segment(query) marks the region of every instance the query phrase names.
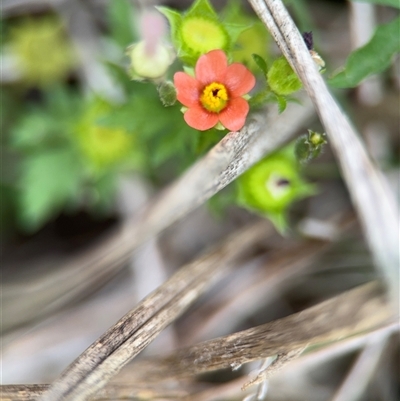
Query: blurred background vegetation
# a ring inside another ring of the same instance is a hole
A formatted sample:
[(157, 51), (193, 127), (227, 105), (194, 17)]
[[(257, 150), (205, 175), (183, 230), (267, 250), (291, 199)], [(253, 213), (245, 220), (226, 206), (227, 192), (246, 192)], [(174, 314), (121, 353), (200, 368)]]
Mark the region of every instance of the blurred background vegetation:
[[(4, 278), (12, 282), (24, 274), (30, 281), (30, 266), (36, 266), (33, 272), (46, 271), (43, 254), (66, 258), (123, 221), (127, 213), (123, 201), (127, 182), (134, 183), (139, 179), (149, 193), (156, 193), (174, 180), (224, 136), (224, 132), (212, 130), (205, 134), (188, 127), (184, 121), (178, 104), (167, 108), (162, 105), (154, 83), (132, 81), (128, 76), (129, 59), (125, 53), (127, 47), (139, 39), (138, 17), (151, 2), (122, 0), (59, 1), (54, 3), (37, 0), (3, 0), (1, 27), (1, 165), (0, 198), (1, 240)], [(341, 85), (332, 81), (332, 88), (342, 105), (362, 134), (372, 156), (388, 175), (393, 187), (398, 189), (399, 117), (400, 62), (398, 55), (378, 64), (377, 72), (382, 72), (362, 84), (347, 81), (342, 86), (351, 89), (336, 89)], [(286, 0), (286, 4), (301, 31), (314, 33), (314, 46), (326, 63), (325, 75), (328, 81), (346, 62), (346, 57), (361, 44), (353, 40), (356, 21), (348, 2), (336, 0)], [(162, 241), (163, 256), (169, 272), (193, 257), (205, 246), (254, 217), (235, 205), (236, 188), (231, 186), (210, 201), (208, 206), (192, 219), (189, 229), (183, 225)], [(345, 286), (366, 281), (372, 276), (371, 262), (358, 232), (352, 238), (352, 247), (347, 242), (336, 246), (341, 250), (326, 255), (327, 260), (336, 267), (323, 278), (324, 272), (297, 279), (292, 295), (282, 294), (277, 297), (278, 308), (268, 310), (266, 319), (272, 319), (296, 310), (342, 287), (340, 269), (349, 265), (351, 277)], [(290, 220), (294, 226), (308, 215), (325, 216), (327, 208), (346, 209), (350, 203), (338, 170), (328, 146), (319, 159), (302, 168), (303, 175), (318, 188), (316, 197), (296, 203), (291, 209)], [(270, 36), (245, 3), (216, 1), (212, 2), (227, 21), (249, 24), (251, 28), (242, 34), (233, 58), (245, 64), (255, 73), (260, 73), (251, 56), (255, 52), (269, 61), (280, 55)], [(371, 29), (370, 36), (377, 26), (391, 22), (398, 13), (393, 7), (379, 6), (374, 9), (373, 22), (365, 22)], [(258, 324), (260, 310), (264, 304), (261, 300), (253, 314), (232, 324), (227, 329), (242, 328)], [(53, 380), (52, 373), (47, 364), (42, 376), (14, 376), (19, 380)], [(184, 10), (191, 5), (190, 1), (166, 1), (164, 5)], [(169, 71), (169, 79), (182, 65), (176, 60)], [(192, 324), (178, 321), (178, 331)], [(107, 328), (108, 321), (96, 334)], [(12, 329), (25, 326), (20, 322)], [(395, 400), (381, 397), (373, 400)], [(316, 121), (314, 129), (322, 129)], [(141, 197), (134, 190), (132, 196)], [(140, 200), (129, 198), (134, 204)], [(197, 323), (204, 318), (199, 314)]]
[[(129, 60), (125, 53), (126, 47), (140, 38), (137, 23), (143, 4), (120, 0), (113, 2), (97, 2), (98, 9), (88, 28), (77, 28), (74, 32), (67, 12), (28, 2), (18, 7), (6, 2), (2, 24), (2, 126), (1, 227), (4, 238), (11, 238), (14, 234), (31, 235), (57, 219), (62, 214), (73, 215), (82, 211), (96, 220), (115, 215), (115, 203), (119, 176), (139, 173), (157, 187), (161, 187), (176, 177), (223, 136), (215, 130), (206, 135), (192, 129), (183, 122), (178, 105), (168, 108), (162, 106), (155, 86), (150, 83), (139, 83), (130, 80), (127, 73)], [(347, 6), (344, 1), (302, 2), (286, 1), (302, 31), (314, 31), (315, 47), (328, 61), (327, 74), (331, 75), (342, 63), (346, 49), (325, 36), (319, 16), (325, 17), (324, 8), (338, 14)], [(216, 3), (226, 21), (251, 25), (240, 37), (234, 59), (246, 64), (255, 72), (259, 72), (251, 56), (255, 52), (270, 61), (272, 43), (265, 29), (246, 6), (237, 1), (232, 1), (228, 4)], [(90, 13), (95, 5), (89, 2), (86, 6)], [(177, 61), (168, 76), (180, 67)], [(189, 4), (180, 3), (174, 5), (183, 8)], [(388, 156), (394, 161), (395, 151)], [(388, 114), (396, 105), (389, 105)], [(381, 87), (391, 85), (387, 80)], [(89, 27), (90, 40), (86, 35)], [(383, 96), (381, 91), (376, 96)]]

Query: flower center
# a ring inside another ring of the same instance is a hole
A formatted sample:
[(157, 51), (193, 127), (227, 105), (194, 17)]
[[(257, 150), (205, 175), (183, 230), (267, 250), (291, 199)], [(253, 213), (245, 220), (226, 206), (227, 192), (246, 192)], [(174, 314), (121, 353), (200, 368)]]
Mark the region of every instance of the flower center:
[(218, 113), (225, 108), (228, 101), (228, 93), (226, 88), (222, 83), (213, 82), (205, 87), (200, 98), (201, 103), (203, 107), (207, 110), (211, 112)]
[(269, 178), (265, 183), (266, 188), (274, 199), (279, 199), (284, 197), (289, 192), (291, 188), (291, 184), (290, 180), (275, 173), (272, 173)]

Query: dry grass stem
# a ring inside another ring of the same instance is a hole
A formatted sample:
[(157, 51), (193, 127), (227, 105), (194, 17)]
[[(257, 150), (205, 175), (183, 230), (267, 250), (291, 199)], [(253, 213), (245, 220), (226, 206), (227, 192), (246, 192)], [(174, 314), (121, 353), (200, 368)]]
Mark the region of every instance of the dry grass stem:
[[(285, 282), (292, 280), (297, 276), (303, 273), (325, 252), (332, 246), (331, 242), (312, 240), (303, 241), (289, 244), (282, 249), (278, 249), (268, 253), (268, 260), (262, 264), (265, 266), (259, 271), (247, 275), (246, 280), (245, 288), (232, 296), (219, 308), (214, 307), (212, 313), (204, 314), (207, 318), (196, 316), (196, 313), (192, 313), (188, 322), (183, 327), (187, 337), (195, 342), (207, 337), (209, 338), (215, 336), (214, 332), (220, 328), (220, 322), (224, 321), (224, 328), (225, 332), (230, 329), (229, 316), (236, 316), (232, 321), (232, 326), (239, 318), (244, 319), (257, 309), (262, 302), (280, 291)], [(337, 227), (338, 232), (343, 233), (354, 223), (354, 219), (348, 214), (344, 213), (341, 217)], [(201, 319), (202, 323), (201, 328), (194, 324), (195, 319)]]
[[(290, 355), (309, 345), (316, 345), (339, 340), (381, 327), (393, 320), (392, 314), (378, 283), (372, 282), (353, 289), (301, 312), (271, 322), (254, 328), (198, 344), (189, 348), (183, 349), (168, 357), (140, 361), (133, 365), (136, 376), (131, 376), (130, 385), (124, 387), (119, 383), (110, 383), (105, 389), (100, 391), (94, 399), (107, 399), (104, 394), (114, 394), (114, 399), (121, 399), (120, 395), (135, 391), (135, 383), (143, 383), (151, 374), (151, 380), (158, 383), (171, 378), (186, 377), (205, 372), (229, 367), (234, 363), (245, 363), (269, 356), (283, 354)], [(43, 394), (41, 399), (46, 399), (51, 392), (43, 393), (49, 386), (1, 386), (3, 400), (24, 401), (32, 400)], [(394, 331), (391, 325), (388, 330), (382, 330), (388, 335)], [(87, 399), (78, 396), (74, 399)], [(52, 400), (61, 399), (54, 396)], [(94, 367), (93, 373), (98, 369)], [(118, 394), (117, 388), (121, 390)]]
[[(377, 369), (384, 350), (388, 342), (390, 333), (384, 333), (387, 334), (378, 338), (371, 338), (364, 348), (360, 355), (358, 357), (356, 362), (335, 395), (332, 401), (351, 401), (360, 399), (366, 390), (368, 385)], [(357, 382), (357, 386), (353, 385)]]
[(290, 351), (277, 354), (276, 358), (265, 368), (261, 370), (255, 378), (246, 383), (242, 386), (242, 390), (244, 390), (251, 386), (263, 383), (267, 380), (274, 374), (280, 370), (284, 367), (295, 358), (299, 357), (306, 347), (302, 345), (302, 347)]
[(103, 388), (110, 379), (127, 363), (150, 343), (162, 330), (172, 322), (196, 300), (211, 284), (220, 274), (245, 254), (249, 252), (255, 244), (259, 243), (265, 236), (269, 226), (265, 221), (247, 228), (236, 234), (229, 237), (224, 243), (202, 258), (182, 268), (167, 281), (145, 299), (134, 309), (126, 315), (93, 344), (73, 363), (41, 398), (42, 401), (71, 400), (86, 400)]
[(347, 186), (358, 214), (368, 242), (376, 263), (380, 267), (390, 293), (393, 306), (397, 312), (399, 292), (398, 284), (399, 280), (399, 253), (398, 238), (399, 218), (394, 196), (382, 174), (371, 161), (360, 138), (330, 93), (323, 79), (317, 69), (312, 59), (301, 35), (281, 0), (249, 0), (253, 8), (272, 34), (281, 50), (301, 79), (305, 89), (310, 97), (329, 136), (331, 146), (341, 167)]
[(169, 375), (176, 377), (192, 375), (229, 367), (233, 364), (242, 364), (270, 356), (293, 351), (309, 345), (336, 341), (366, 331), (375, 329), (394, 320), (384, 296), (380, 291), (380, 287), (375, 281), (356, 288), (305, 310), (254, 328), (226, 336), (200, 343), (194, 346), (181, 350), (170, 356), (157, 361), (157, 365), (152, 367), (152, 379), (159, 380)]

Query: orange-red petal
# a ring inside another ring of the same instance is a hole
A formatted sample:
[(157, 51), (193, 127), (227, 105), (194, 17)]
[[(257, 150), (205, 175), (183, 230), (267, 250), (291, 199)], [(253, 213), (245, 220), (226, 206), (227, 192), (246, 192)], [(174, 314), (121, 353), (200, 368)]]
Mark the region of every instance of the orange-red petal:
[(200, 84), (206, 85), (212, 82), (218, 82), (223, 83), (225, 78), (226, 73), (228, 64), (227, 58), (225, 54), (222, 50), (212, 50), (199, 58), (196, 64), (195, 71), (196, 78), (202, 83)]
[(249, 110), (249, 106), (246, 100), (240, 97), (238, 97), (230, 100), (230, 101), (226, 109), (223, 110), (219, 115), (219, 119), (224, 127), (231, 131), (238, 131), (244, 126), (245, 120)]
[(201, 87), (200, 89), (200, 83), (196, 79), (189, 75), (183, 72), (178, 72), (174, 74), (174, 84), (176, 88), (177, 92), (177, 100), (187, 107), (191, 107), (197, 105), (198, 105)]
[(254, 86), (256, 81), (254, 76), (244, 65), (237, 63), (232, 63), (227, 69), (227, 70), (224, 82), (230, 93), (232, 97), (241, 96), (248, 93)]
[(206, 111), (200, 106), (196, 107), (192, 107), (184, 113), (184, 118), (187, 124), (193, 128), (202, 131), (209, 129), (215, 126), (218, 122), (218, 115), (214, 113), (210, 113)]

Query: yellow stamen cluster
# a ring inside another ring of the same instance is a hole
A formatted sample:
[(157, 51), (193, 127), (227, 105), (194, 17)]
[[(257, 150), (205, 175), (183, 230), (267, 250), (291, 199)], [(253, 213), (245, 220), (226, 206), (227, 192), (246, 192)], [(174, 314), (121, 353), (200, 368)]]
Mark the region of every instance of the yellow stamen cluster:
[(228, 93), (226, 88), (222, 83), (213, 82), (205, 87), (200, 98), (201, 103), (205, 109), (211, 112), (218, 113), (225, 108), (228, 101)]

